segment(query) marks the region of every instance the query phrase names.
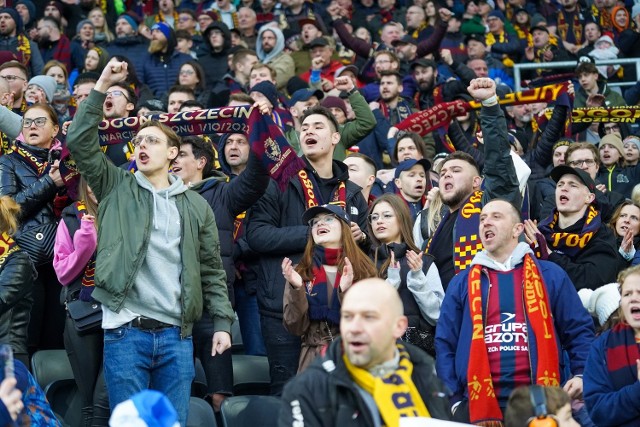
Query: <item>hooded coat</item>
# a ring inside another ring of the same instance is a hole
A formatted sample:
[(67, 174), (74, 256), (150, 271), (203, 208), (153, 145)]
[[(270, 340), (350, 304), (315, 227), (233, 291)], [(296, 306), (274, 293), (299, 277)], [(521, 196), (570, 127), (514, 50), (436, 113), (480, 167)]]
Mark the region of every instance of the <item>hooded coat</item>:
[[(231, 34), (229, 29), (223, 22), (214, 22), (207, 27), (203, 34), (203, 40), (202, 44), (197, 51), (197, 59), (202, 67), (206, 71), (207, 77), (207, 89), (213, 89), (218, 82), (222, 81), (222, 77), (229, 72), (228, 63), (228, 57), (231, 46)], [(209, 39), (209, 34), (214, 28), (222, 32), (224, 41), (222, 49), (218, 52), (215, 52)]]
[[(279, 90), (283, 90), (286, 86), (287, 82), (295, 75), (295, 63), (293, 59), (288, 53), (284, 52), (285, 44), (285, 39), (282, 31), (278, 28), (267, 26), (262, 26), (259, 31), (256, 42), (256, 53), (261, 63), (269, 65), (276, 70), (277, 74), (276, 81), (276, 85)], [(266, 31), (270, 31), (276, 35), (276, 44), (272, 51), (266, 54), (262, 46), (262, 34)]]
[[(168, 45), (167, 53), (160, 53), (152, 54), (147, 51), (142, 62), (141, 67), (138, 71), (139, 80), (148, 85), (153, 92), (156, 98), (161, 98), (174, 84), (178, 77), (181, 66), (186, 62), (192, 59), (190, 55), (184, 54), (175, 50), (177, 43), (173, 29), (167, 39)], [(130, 57), (130, 52), (126, 54)]]

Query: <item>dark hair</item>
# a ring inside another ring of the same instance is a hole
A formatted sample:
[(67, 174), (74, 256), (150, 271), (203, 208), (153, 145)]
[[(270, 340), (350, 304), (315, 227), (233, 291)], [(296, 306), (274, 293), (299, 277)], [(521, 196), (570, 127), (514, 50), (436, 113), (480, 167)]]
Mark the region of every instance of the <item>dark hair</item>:
[(591, 62), (580, 62), (577, 67), (576, 66), (575, 73), (576, 77), (579, 77), (584, 74), (596, 74), (600, 75), (595, 64)]
[[(389, 204), (394, 212), (400, 232), (402, 243), (406, 244), (408, 249), (420, 254), (420, 250), (416, 245), (413, 239), (412, 232), (413, 225), (411, 215), (408, 206), (398, 195), (386, 193), (375, 199), (368, 209), (368, 217), (372, 213), (375, 207), (379, 204), (385, 202)], [(371, 223), (369, 221), (368, 226), (368, 234), (375, 244), (376, 248), (374, 252), (374, 263), (377, 267), (379, 249), (384, 244), (375, 237)], [(387, 278), (387, 270), (391, 261), (391, 256), (379, 267), (378, 274), (380, 278)]]
[[(199, 80), (194, 90), (196, 93), (204, 90), (206, 86), (206, 78), (204, 70), (201, 64), (196, 60), (188, 60), (180, 66), (179, 71), (186, 65), (190, 65), (195, 72), (196, 76)], [(179, 72), (175, 82), (177, 86), (179, 83), (179, 78), (180, 74)]]
[(352, 152), (347, 155), (347, 158), (358, 158), (363, 160), (373, 171), (373, 175), (375, 175), (377, 171), (377, 168), (374, 161), (368, 156), (362, 153), (358, 152)]
[(408, 138), (412, 140), (417, 149), (422, 155), (426, 159), (428, 155), (426, 145), (422, 137), (418, 134), (414, 132), (410, 132), (400, 131), (396, 136), (396, 142), (394, 146), (393, 152), (391, 156), (392, 161), (395, 164), (399, 163), (398, 158), (398, 143), (403, 139)]
[(317, 105), (306, 110), (303, 114), (301, 118), (301, 123), (303, 123), (305, 119), (311, 115), (317, 114), (325, 116), (328, 120), (332, 126), (334, 132), (338, 132), (339, 129), (339, 125), (335, 117), (328, 108)]
[(181, 85), (175, 85), (171, 87), (167, 93), (167, 99), (171, 94), (176, 93), (184, 93), (190, 95), (195, 99), (195, 94), (193, 90), (187, 86)]
[(191, 34), (186, 30), (176, 30), (175, 33), (175, 39), (177, 40), (181, 39), (192, 40), (193, 38)]
[(473, 157), (469, 154), (465, 152), (461, 151), (456, 151), (449, 154), (441, 164), (441, 169), (448, 161), (455, 160), (461, 160), (470, 164), (477, 172), (480, 176), (480, 170), (477, 163)]
[(178, 14), (188, 14), (195, 20), (197, 20), (197, 18), (196, 14), (194, 10), (189, 8), (180, 8), (182, 9), (178, 10)]
[(199, 107), (199, 109), (205, 109), (205, 107), (200, 101), (194, 100), (185, 100), (181, 105), (179, 111), (182, 111), (184, 108)]
[(381, 81), (382, 77), (389, 76), (395, 76), (398, 84), (402, 85), (403, 78), (401, 74), (397, 71), (393, 70), (384, 70), (379, 73), (380, 75), (380, 79)]
[[(535, 409), (532, 404), (531, 399), (530, 386), (520, 386), (513, 391), (509, 398), (507, 407), (505, 411), (505, 427), (520, 427), (527, 426), (530, 419), (535, 416)], [(543, 387), (546, 400), (546, 406), (548, 415), (555, 415), (561, 408), (570, 403), (570, 399), (567, 393), (562, 389), (558, 387)]]
[(135, 92), (131, 86), (131, 84), (126, 80), (120, 82), (114, 83), (110, 86), (108, 87), (111, 88), (116, 86), (118, 87), (125, 90), (127, 92), (128, 102), (132, 103), (132, 104), (136, 105), (138, 100)]
[(197, 159), (204, 158), (206, 162), (202, 172), (203, 178), (207, 178), (211, 176), (214, 170), (215, 153), (212, 146), (201, 137), (195, 136), (189, 136), (182, 139), (182, 144), (190, 144), (192, 149), (193, 156)]
[(113, 58), (115, 58), (119, 61), (127, 63), (127, 80), (133, 84), (137, 87), (144, 85), (138, 78), (134, 63), (126, 56), (120, 55), (113, 55)]

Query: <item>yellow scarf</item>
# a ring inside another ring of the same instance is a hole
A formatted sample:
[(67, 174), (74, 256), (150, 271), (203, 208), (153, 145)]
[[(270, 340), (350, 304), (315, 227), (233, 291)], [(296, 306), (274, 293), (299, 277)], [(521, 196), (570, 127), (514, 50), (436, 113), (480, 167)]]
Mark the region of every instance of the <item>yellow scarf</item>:
[[(494, 34), (490, 32), (486, 35), (485, 41), (487, 46), (490, 46), (496, 43), (506, 43), (506, 34), (503, 30), (497, 39)], [(503, 56), (502, 62), (504, 66), (509, 68), (513, 68), (515, 62), (505, 54)]]
[(366, 370), (355, 366), (351, 364), (346, 354), (342, 357), (353, 381), (373, 397), (386, 427), (397, 427), (401, 417), (431, 417), (411, 377), (413, 365), (405, 348), (402, 344), (397, 344), (400, 356), (398, 369), (391, 374), (383, 378), (375, 377)]

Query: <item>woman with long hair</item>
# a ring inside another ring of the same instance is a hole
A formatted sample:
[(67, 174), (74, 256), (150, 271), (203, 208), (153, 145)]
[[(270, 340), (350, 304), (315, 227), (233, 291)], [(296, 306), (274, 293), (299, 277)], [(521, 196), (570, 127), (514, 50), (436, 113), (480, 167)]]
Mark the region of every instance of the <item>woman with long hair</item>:
[(619, 249), (618, 248), (619, 257), (620, 271), (628, 267), (636, 254), (636, 250), (640, 247), (640, 206), (634, 202), (627, 200), (617, 207), (608, 224), (609, 228), (613, 231), (616, 237)]
[(33, 301), (32, 296), (32, 284), (35, 277), (35, 271), (27, 253), (21, 249), (13, 237), (19, 226), (18, 218), (20, 214), (20, 207), (11, 196), (1, 196), (0, 201), (0, 320), (0, 343), (10, 343), (15, 358), (28, 365), (29, 358), (27, 347), (27, 333), (29, 321), (29, 315)]
[(640, 361), (640, 266), (636, 265), (621, 272), (618, 277), (620, 296), (619, 313), (621, 321), (609, 330), (604, 332), (594, 341), (585, 366), (583, 379), (584, 399), (591, 419), (595, 425), (627, 427), (640, 425)]
[(92, 23), (94, 27), (94, 40), (96, 44), (104, 44), (109, 43), (115, 40), (115, 36), (111, 30), (109, 29), (105, 15), (102, 9), (99, 6), (92, 9), (88, 14), (88, 18)]
[(321, 351), (323, 347), (333, 341), (339, 333), (340, 311), (340, 303), (342, 296), (353, 283), (366, 278), (377, 276), (374, 265), (359, 248), (352, 236), (348, 217), (343, 209), (336, 205), (323, 205), (310, 208), (303, 215), (303, 221), (309, 223), (310, 235), (300, 262), (295, 268), (290, 258), (284, 258), (282, 264), (283, 275), (286, 280), (284, 298), (284, 326), (293, 335), (302, 336), (302, 347), (298, 371), (303, 371)]
[(63, 188), (64, 184), (59, 168), (60, 144), (56, 137), (59, 131), (58, 118), (55, 111), (50, 105), (38, 103), (30, 106), (25, 111), (22, 123), (22, 133), (15, 142), (12, 151), (0, 157), (0, 196), (9, 195), (21, 206), (18, 230), (15, 235), (15, 241), (28, 253), (38, 272), (38, 278), (34, 282), (34, 300), (29, 327), (29, 345), (32, 349), (55, 348), (63, 348), (62, 337), (65, 314), (59, 303), (60, 286), (52, 266), (54, 242), (57, 224), (57, 219), (54, 210), (54, 199)]
[[(98, 202), (85, 180), (81, 176), (78, 188), (78, 201), (64, 209), (56, 234), (53, 265), (60, 283), (65, 287), (63, 291), (65, 305), (77, 300), (95, 302), (91, 296), (94, 286), (95, 255), (97, 244), (97, 228)], [(107, 393), (102, 374), (103, 332), (101, 328), (81, 335), (75, 328), (74, 321), (68, 313), (64, 331), (64, 343), (82, 401), (82, 410), (83, 426), (108, 426), (109, 408)]]
[(433, 257), (422, 252), (413, 242), (411, 217), (406, 203), (397, 195), (386, 194), (374, 200), (369, 209), (369, 231), (368, 235), (372, 236), (373, 246), (371, 256), (378, 270), (378, 276), (395, 286), (403, 302), (405, 314), (409, 320), (409, 326), (403, 339), (421, 348), (435, 357), (435, 326), (440, 314), (440, 307), (445, 293)]

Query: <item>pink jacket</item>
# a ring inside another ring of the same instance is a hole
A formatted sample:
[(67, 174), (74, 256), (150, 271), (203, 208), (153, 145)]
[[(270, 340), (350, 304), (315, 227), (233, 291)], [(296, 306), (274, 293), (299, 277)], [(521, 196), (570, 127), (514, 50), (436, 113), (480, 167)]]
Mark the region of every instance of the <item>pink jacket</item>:
[(86, 266), (91, 258), (97, 247), (97, 231), (92, 222), (88, 221), (80, 221), (80, 227), (74, 235), (73, 242), (70, 236), (66, 225), (64, 221), (60, 221), (57, 231), (54, 247), (54, 253), (53, 266), (59, 281), (64, 287), (72, 283), (83, 273)]

